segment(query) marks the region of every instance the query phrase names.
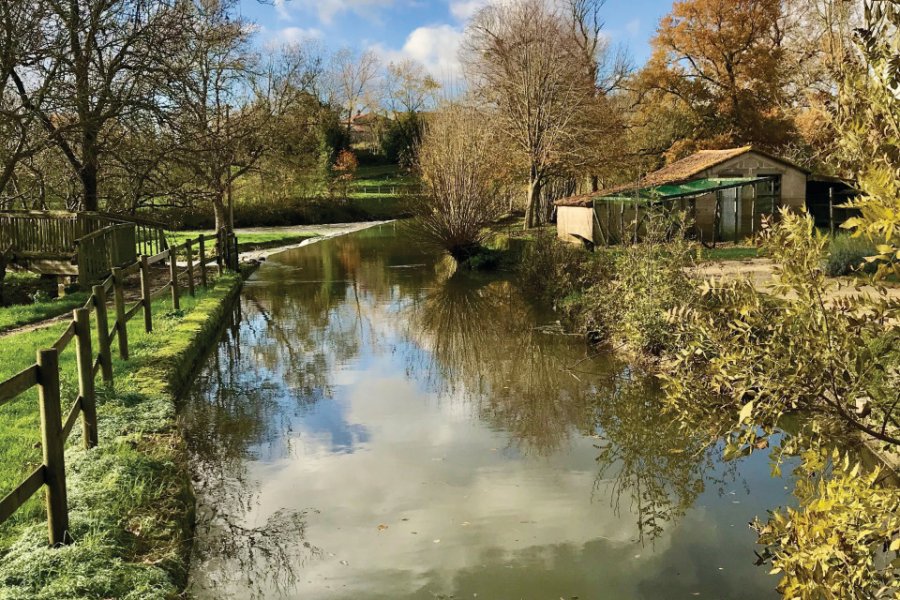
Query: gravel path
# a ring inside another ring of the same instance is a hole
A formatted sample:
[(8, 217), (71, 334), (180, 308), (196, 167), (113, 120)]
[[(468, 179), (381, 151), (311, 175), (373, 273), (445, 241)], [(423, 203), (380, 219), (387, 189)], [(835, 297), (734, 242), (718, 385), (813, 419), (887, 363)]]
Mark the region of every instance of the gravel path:
[[(768, 293), (774, 283), (774, 263), (768, 259), (752, 259), (743, 261), (718, 261), (701, 264), (693, 272), (703, 278), (732, 278), (745, 277), (749, 278), (757, 289)], [(833, 287), (827, 297), (829, 299), (861, 294), (872, 295), (876, 294), (876, 290), (868, 285), (860, 286), (858, 290), (854, 285), (854, 281), (851, 277), (834, 278), (839, 285)], [(900, 299), (900, 286), (894, 285), (887, 285), (888, 297)]]

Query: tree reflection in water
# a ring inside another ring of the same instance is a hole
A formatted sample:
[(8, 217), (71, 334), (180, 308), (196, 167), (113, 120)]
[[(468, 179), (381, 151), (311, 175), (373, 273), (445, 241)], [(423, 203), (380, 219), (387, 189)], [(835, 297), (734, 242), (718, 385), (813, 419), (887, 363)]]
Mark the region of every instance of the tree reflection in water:
[(665, 524), (678, 521), (710, 482), (724, 486), (735, 465), (731, 465), (720, 478), (712, 474), (717, 450), (709, 429), (699, 424), (693, 429), (680, 428), (678, 422), (663, 413), (657, 380), (639, 375), (609, 356), (595, 354), (564, 336), (536, 326), (543, 315), (539, 309), (526, 302), (521, 291), (505, 281), (475, 279), (458, 273), (433, 288), (417, 309), (409, 331), (429, 352), (420, 358), (431, 382), (446, 396), (461, 394), (476, 408), (479, 417), (510, 434), (510, 440), (522, 453), (547, 456), (566, 448), (572, 435), (592, 435), (598, 439), (598, 472), (593, 491), (594, 496), (607, 496), (618, 513), (623, 497), (628, 498), (628, 508), (636, 517), (639, 538), (652, 540), (664, 533)]
[(307, 510), (280, 509), (259, 525), (248, 524), (246, 516), (258, 506), (258, 487), (247, 479), (246, 461), (253, 446), (277, 434), (269, 428), (271, 414), (276, 407), (275, 386), (255, 385), (243, 375), (246, 365), (241, 353), (241, 306), (237, 304), (229, 326), (211, 359), (212, 364), (203, 371), (196, 384), (204, 390), (207, 402), (191, 402), (182, 407), (180, 420), (190, 426), (184, 428), (192, 465), (194, 492), (199, 497), (195, 536), (204, 540), (202, 544), (194, 544), (192, 560), (194, 577), (191, 582), (193, 592), (212, 591), (216, 598), (226, 596), (230, 590), (242, 590), (240, 597), (264, 597), (262, 590), (287, 590), (294, 586), (299, 566), (319, 555), (320, 551), (305, 540)]
[[(635, 517), (637, 538), (653, 540), (671, 528), (704, 491), (730, 477), (715, 458), (715, 446), (709, 428), (682, 429), (662, 412), (656, 383), (629, 370), (610, 356), (543, 326), (555, 318), (530, 302), (522, 291), (503, 279), (441, 272), (433, 256), (424, 255), (403, 238), (381, 229), (308, 247), (264, 267), (242, 293), (243, 322), (230, 329), (203, 371), (182, 413), (193, 464), (199, 508), (193, 587), (204, 597), (268, 597), (281, 590), (290, 590), (305, 564), (323, 554), (307, 540), (307, 510), (281, 511), (270, 496), (264, 509), (261, 485), (247, 470), (286, 459), (305, 461), (303, 442), (324, 430), (297, 430), (313, 412), (331, 407), (337, 416), (327, 424), (324, 436), (334, 436), (337, 427), (366, 429), (372, 420), (352, 421), (340, 413), (341, 376), (362, 376), (364, 387), (378, 367), (392, 370), (384, 377), (405, 378), (423, 395), (414, 402), (455, 402), (508, 441), (510, 458), (517, 460), (550, 459), (577, 447), (590, 465), (590, 436), (596, 440), (598, 471), (591, 489), (592, 470), (586, 471), (583, 495), (598, 504), (598, 521), (607, 504)], [(366, 431), (351, 430), (351, 444), (367, 445)], [(354, 450), (337, 447), (332, 442), (312, 450), (331, 453)], [(378, 414), (371, 397), (364, 402), (371, 415)], [(378, 417), (404, 418), (400, 412)]]

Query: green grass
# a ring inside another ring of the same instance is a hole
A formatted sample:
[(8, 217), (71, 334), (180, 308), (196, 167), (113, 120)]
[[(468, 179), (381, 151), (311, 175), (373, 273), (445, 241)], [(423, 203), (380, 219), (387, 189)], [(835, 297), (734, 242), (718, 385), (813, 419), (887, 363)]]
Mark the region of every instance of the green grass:
[(757, 258), (759, 257), (759, 249), (752, 246), (725, 246), (727, 247), (707, 248), (701, 248), (698, 258), (701, 261), (742, 261)]
[(85, 292), (76, 292), (61, 298), (41, 301), (30, 304), (18, 305), (0, 308), (0, 333), (4, 332), (17, 327), (38, 322), (64, 314), (84, 305), (90, 295)]
[[(319, 233), (307, 233), (299, 234), (295, 232), (239, 233), (238, 232), (238, 245), (239, 251), (244, 252), (300, 243), (304, 240), (319, 236)], [(190, 239), (196, 239), (200, 234), (213, 235), (214, 231), (180, 231), (176, 232), (166, 232), (166, 238), (170, 245), (180, 245)], [(212, 247), (208, 244), (207, 251), (212, 252)]]
[[(175, 393), (186, 380), (204, 342), (211, 339), (219, 324), (226, 298), (235, 291), (239, 277), (225, 274), (210, 290), (198, 293), (197, 298), (183, 297), (181, 311), (173, 311), (169, 300), (159, 300), (153, 304), (155, 332), (144, 333), (142, 319), (136, 317), (128, 325), (131, 361), (114, 360), (115, 386), (107, 387), (98, 382), (99, 446), (89, 451), (81, 450), (80, 425), (74, 429), (66, 450), (70, 529), (74, 543), (62, 549), (47, 549), (46, 525), (41, 493), (29, 500), (0, 530), (0, 598), (173, 598), (185, 582), (192, 507), (184, 447), (175, 425)], [(35, 389), (0, 408), (0, 494), (6, 493), (40, 462), (38, 413)], [(0, 345), (0, 380), (6, 378), (33, 363), (36, 349), (49, 346), (65, 327), (64, 323), (46, 329), (10, 335)], [(74, 344), (60, 356), (64, 415), (76, 395)]]

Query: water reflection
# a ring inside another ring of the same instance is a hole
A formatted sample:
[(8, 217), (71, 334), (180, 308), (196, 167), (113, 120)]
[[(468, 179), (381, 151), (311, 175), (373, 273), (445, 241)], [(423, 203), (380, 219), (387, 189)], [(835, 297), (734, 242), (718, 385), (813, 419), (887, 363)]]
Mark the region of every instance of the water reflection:
[(660, 413), (654, 386), (572, 338), (547, 331), (553, 319), (504, 280), (443, 274), (434, 257), (423, 253), (385, 227), (292, 251), (265, 266), (243, 291), (240, 322), (227, 332), (184, 403), (182, 417), (192, 453), (200, 516), (191, 591), (199, 597), (392, 598), (480, 597), (485, 598), (642, 598), (710, 596), (736, 598), (771, 597), (774, 581), (752, 566), (753, 535), (744, 524), (784, 498), (783, 482), (769, 479), (765, 456), (755, 456), (737, 466), (721, 465), (709, 447), (710, 434), (683, 431)]

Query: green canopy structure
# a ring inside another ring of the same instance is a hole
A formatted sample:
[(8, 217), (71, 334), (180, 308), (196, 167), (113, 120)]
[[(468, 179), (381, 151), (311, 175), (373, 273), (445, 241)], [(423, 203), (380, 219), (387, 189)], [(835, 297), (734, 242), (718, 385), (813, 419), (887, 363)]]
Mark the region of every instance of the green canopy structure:
[(618, 192), (614, 194), (594, 198), (595, 202), (627, 202), (643, 204), (650, 204), (699, 196), (718, 191), (753, 185), (772, 180), (771, 176), (755, 177), (710, 178), (698, 179), (676, 184), (668, 184), (651, 187), (635, 189), (629, 193)]

